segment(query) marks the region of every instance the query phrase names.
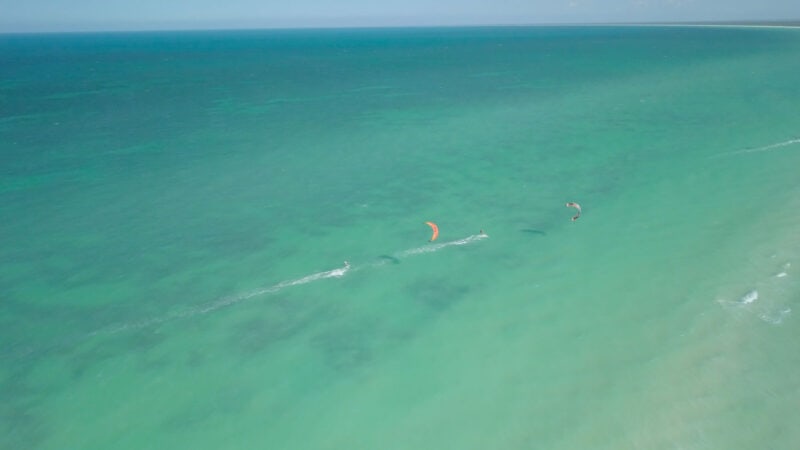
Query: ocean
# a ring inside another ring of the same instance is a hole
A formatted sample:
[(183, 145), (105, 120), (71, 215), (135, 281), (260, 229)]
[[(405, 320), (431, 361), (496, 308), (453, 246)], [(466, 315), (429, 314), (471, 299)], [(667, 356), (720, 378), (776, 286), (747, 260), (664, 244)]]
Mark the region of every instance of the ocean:
[[(800, 446), (800, 351), (800, 57), (800, 30), (787, 28), (589, 26), (235, 31), (0, 35), (0, 449), (66, 449), (791, 449)], [(574, 222), (567, 201), (581, 204), (582, 215)], [(428, 221), (438, 224), (439, 238), (432, 242)]]

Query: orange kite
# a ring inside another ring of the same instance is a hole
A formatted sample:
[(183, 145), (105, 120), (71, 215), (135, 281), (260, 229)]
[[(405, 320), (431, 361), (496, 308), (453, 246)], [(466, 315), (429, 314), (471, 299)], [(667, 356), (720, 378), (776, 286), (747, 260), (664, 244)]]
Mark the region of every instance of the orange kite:
[(430, 226), (432, 229), (433, 233), (431, 239), (430, 237), (430, 242), (432, 242), (437, 239), (438, 235), (439, 232), (438, 227), (435, 223), (431, 222), (426, 222), (426, 224)]

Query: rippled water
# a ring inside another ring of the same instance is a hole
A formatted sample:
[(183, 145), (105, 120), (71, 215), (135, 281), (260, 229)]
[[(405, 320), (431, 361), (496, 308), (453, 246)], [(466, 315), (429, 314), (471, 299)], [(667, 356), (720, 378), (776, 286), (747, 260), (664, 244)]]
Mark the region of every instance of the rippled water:
[[(166, 448), (638, 448), (793, 448), (800, 439), (794, 418), (798, 400), (799, 235), (800, 99), (800, 31), (789, 29), (614, 27), (552, 27), (42, 35), (0, 36), (0, 448)], [(431, 243), (427, 220), (439, 224), (439, 238)], [(571, 201), (582, 205), (582, 216), (572, 223)]]

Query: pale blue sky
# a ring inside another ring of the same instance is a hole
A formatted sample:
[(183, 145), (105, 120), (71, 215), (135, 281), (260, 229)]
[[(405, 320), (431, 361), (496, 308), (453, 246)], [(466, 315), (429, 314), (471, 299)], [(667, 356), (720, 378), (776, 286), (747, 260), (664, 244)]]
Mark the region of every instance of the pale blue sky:
[(392, 0), (94, 0), (0, 0), (0, 32), (33, 31), (127, 30), (221, 28), (319, 27), (508, 24), (685, 21), (734, 20), (800, 20), (800, 0)]

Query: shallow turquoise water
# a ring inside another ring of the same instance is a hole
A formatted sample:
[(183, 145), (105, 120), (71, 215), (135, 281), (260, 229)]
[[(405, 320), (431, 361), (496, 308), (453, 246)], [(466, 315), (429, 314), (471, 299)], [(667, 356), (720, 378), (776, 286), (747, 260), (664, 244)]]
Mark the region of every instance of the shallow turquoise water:
[[(799, 305), (800, 137), (799, 32), (785, 29), (592, 27), (300, 31), (0, 36), (0, 331), (0, 448), (564, 448), (793, 448), (800, 438), (793, 416), (800, 397), (797, 314)], [(573, 224), (567, 200), (581, 203), (584, 215)], [(438, 222), (441, 237), (429, 244), (428, 220)]]

